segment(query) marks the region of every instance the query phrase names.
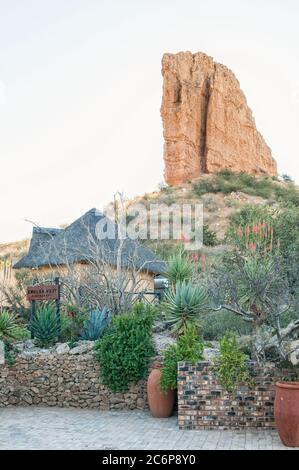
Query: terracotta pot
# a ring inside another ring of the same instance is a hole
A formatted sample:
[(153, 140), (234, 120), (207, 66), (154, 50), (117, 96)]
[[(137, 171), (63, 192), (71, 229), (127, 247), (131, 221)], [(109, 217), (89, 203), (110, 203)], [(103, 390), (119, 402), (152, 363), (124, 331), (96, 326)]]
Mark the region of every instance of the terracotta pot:
[(159, 383), (161, 375), (161, 370), (158, 368), (152, 370), (148, 378), (147, 384), (147, 388), (148, 400), (150, 411), (153, 416), (159, 418), (166, 418), (171, 416), (173, 410), (175, 399), (175, 390), (169, 390), (168, 392), (164, 393), (161, 392)]
[(299, 447), (299, 382), (276, 382), (276, 391), (274, 407), (274, 412), (276, 425), (280, 438), (284, 445), (291, 447)]

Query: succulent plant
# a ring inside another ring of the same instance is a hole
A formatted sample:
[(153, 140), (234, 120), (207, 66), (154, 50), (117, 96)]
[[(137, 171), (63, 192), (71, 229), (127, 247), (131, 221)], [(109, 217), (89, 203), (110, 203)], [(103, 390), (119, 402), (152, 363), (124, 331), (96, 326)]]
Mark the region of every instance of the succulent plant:
[(29, 331), (25, 328), (18, 324), (18, 319), (17, 315), (5, 310), (0, 311), (0, 339), (5, 340), (3, 341), (8, 341), (16, 339), (22, 339), (28, 337)]
[(194, 326), (199, 328), (200, 324), (200, 314), (203, 313), (209, 309), (209, 301), (207, 292), (202, 286), (194, 286), (190, 283), (182, 283), (178, 283), (168, 291), (165, 294), (162, 309), (165, 313), (166, 323), (171, 327), (171, 331), (177, 336), (179, 336), (185, 332), (189, 327)]
[(33, 318), (31, 324), (31, 329), (35, 339), (38, 345), (42, 347), (46, 347), (54, 344), (57, 340), (60, 334), (60, 323), (55, 307), (49, 305), (45, 305), (39, 309)]
[(87, 340), (94, 341), (100, 338), (109, 324), (111, 320), (111, 312), (106, 305), (102, 310), (98, 309), (92, 310), (94, 311), (89, 312), (88, 317), (84, 324), (82, 333), (81, 334), (81, 338)]

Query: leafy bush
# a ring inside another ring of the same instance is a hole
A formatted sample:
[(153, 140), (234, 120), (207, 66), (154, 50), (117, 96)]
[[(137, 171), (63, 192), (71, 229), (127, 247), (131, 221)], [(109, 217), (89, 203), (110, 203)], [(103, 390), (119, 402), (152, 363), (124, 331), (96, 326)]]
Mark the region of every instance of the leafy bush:
[(22, 326), (18, 324), (18, 319), (16, 315), (7, 311), (3, 310), (4, 311), (0, 311), (0, 339), (6, 342), (13, 340), (19, 340), (29, 338), (30, 334), (28, 330)]
[(286, 187), (277, 185), (275, 189), (275, 191), (276, 197), (279, 202), (284, 202), (282, 203), (290, 204), (297, 208), (299, 207), (299, 191), (297, 187), (293, 184), (289, 183)]
[(267, 223), (271, 223), (275, 215), (275, 210), (266, 205), (246, 204), (239, 211), (234, 213), (230, 218), (231, 224), (229, 231), (231, 234), (231, 229), (236, 228), (245, 228), (248, 226), (253, 225), (259, 222), (265, 221)]
[(246, 322), (239, 316), (234, 316), (230, 313), (225, 311), (221, 311), (219, 312), (212, 312), (207, 314), (202, 317), (201, 324), (201, 331), (202, 335), (205, 340), (220, 340), (226, 333), (230, 331), (234, 333), (239, 336), (245, 335), (249, 335), (252, 333), (253, 329), (250, 323)]
[(73, 342), (79, 339), (85, 324), (88, 320), (88, 316), (85, 310), (75, 305), (67, 305), (63, 307), (61, 315), (61, 328), (60, 339), (63, 341), (68, 341)]
[(284, 266), (290, 285), (295, 286), (298, 278), (298, 269), (296, 269), (297, 260), (299, 255), (299, 213), (297, 208), (292, 205), (283, 205), (275, 210), (266, 206), (246, 205), (238, 212), (233, 215), (231, 219), (231, 225), (227, 233), (227, 240), (243, 251), (248, 247), (252, 246), (262, 253), (272, 253), (281, 256), (281, 262)]
[(32, 320), (31, 325), (32, 332), (37, 343), (41, 347), (47, 347), (53, 345), (57, 340), (60, 334), (60, 322), (57, 316), (56, 309), (51, 305), (46, 304), (38, 310)]
[(152, 330), (154, 319), (154, 311), (149, 305), (139, 304), (134, 307), (132, 312), (120, 315), (113, 318), (111, 327), (104, 336), (97, 341), (96, 346), (96, 355), (101, 367), (101, 376), (104, 384), (113, 392), (124, 392), (128, 390), (131, 384), (135, 384), (140, 380), (146, 378), (148, 371), (150, 359), (155, 353), (152, 337)]
[(10, 342), (6, 342), (4, 343), (5, 347), (5, 362), (9, 368), (13, 367), (15, 363), (16, 358), (18, 353), (18, 351)]
[(213, 365), (213, 369), (218, 379), (225, 390), (229, 393), (234, 393), (239, 383), (253, 384), (246, 365), (246, 355), (239, 349), (235, 335), (231, 333), (227, 333), (220, 342), (220, 354), (214, 360)]
[(179, 361), (187, 361), (194, 364), (203, 358), (203, 353), (204, 347), (203, 342), (199, 340), (197, 331), (195, 327), (190, 327), (185, 332), (178, 340), (178, 344), (171, 345), (167, 348), (164, 354), (164, 360), (163, 367), (161, 371), (160, 387), (161, 391), (167, 392), (170, 388), (173, 390), (177, 388), (177, 365)]
[(293, 183), (293, 181), (291, 177), (290, 176), (286, 174), (282, 174), (281, 177), (284, 182), (289, 183)]
[(170, 240), (160, 240), (156, 241), (152, 240), (145, 240), (144, 239), (143, 244), (149, 248), (156, 254), (159, 259), (167, 261), (171, 259), (174, 256), (180, 251), (181, 247), (176, 241)]
[(183, 249), (180, 249), (179, 252), (172, 256), (169, 261), (167, 269), (165, 273), (166, 276), (173, 285), (177, 284), (176, 283), (190, 280), (192, 276), (192, 266), (190, 262), (187, 258), (185, 254)]
[(240, 191), (249, 194), (259, 196), (264, 198), (268, 198), (272, 195), (275, 188), (275, 184), (269, 177), (255, 177), (246, 173), (235, 173), (228, 170), (224, 170), (214, 175), (208, 179), (203, 179), (193, 184), (193, 190), (196, 195), (200, 197), (206, 193), (216, 193), (220, 192), (226, 194), (233, 192)]
[(194, 286), (190, 283), (177, 283), (176, 286), (171, 288), (165, 293), (163, 302), (161, 308), (165, 313), (166, 323), (170, 326), (173, 333), (178, 336), (184, 333), (189, 327), (194, 326), (199, 328), (200, 324), (200, 314), (206, 311), (209, 306), (208, 296), (206, 290), (201, 286)]
[(294, 256), (298, 259), (299, 249), (299, 213), (298, 209), (291, 206), (284, 206), (278, 211), (273, 224), (274, 226), (274, 235), (277, 240), (279, 240), (279, 247), (281, 252), (285, 255), (288, 253), (293, 253), (294, 251), (298, 254)]
[(30, 309), (26, 300), (26, 290), (27, 286), (31, 284), (32, 280), (30, 276), (27, 271), (21, 271), (15, 273), (15, 277), (16, 283), (5, 282), (5, 280), (0, 282), (0, 293), (3, 300), (3, 305), (11, 311), (17, 314), (23, 318), (29, 318), (30, 314)]
[(88, 315), (88, 319), (84, 323), (83, 330), (80, 337), (84, 340), (94, 341), (98, 339), (102, 335), (109, 324), (111, 320), (111, 313), (107, 307), (104, 307), (103, 310), (98, 309), (91, 311)]
[(217, 236), (216, 232), (213, 231), (208, 228), (210, 227), (206, 224), (204, 224), (203, 227), (203, 244), (206, 246), (216, 246), (218, 243)]
[(219, 207), (216, 199), (214, 195), (207, 194), (202, 196), (201, 201), (203, 205), (204, 209), (210, 212), (214, 212), (218, 211), (218, 207)]

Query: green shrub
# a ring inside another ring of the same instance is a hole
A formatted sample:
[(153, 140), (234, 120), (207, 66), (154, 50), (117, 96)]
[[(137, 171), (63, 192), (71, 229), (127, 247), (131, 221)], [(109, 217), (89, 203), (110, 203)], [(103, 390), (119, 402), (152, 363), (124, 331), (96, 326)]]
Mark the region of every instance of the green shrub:
[(208, 228), (210, 227), (206, 224), (204, 224), (203, 227), (203, 244), (206, 246), (216, 246), (218, 243), (217, 236), (216, 232), (213, 231)]
[(275, 210), (266, 205), (246, 204), (238, 211), (233, 214), (230, 218), (231, 226), (228, 233), (230, 234), (232, 228), (245, 228), (248, 226), (264, 221), (267, 223), (271, 223), (275, 214)]
[(160, 240), (157, 242), (153, 242), (153, 240), (148, 240), (143, 242), (143, 244), (149, 248), (156, 254), (159, 259), (167, 261), (169, 260), (179, 252), (181, 248), (181, 245), (176, 242), (177, 241), (167, 240)]
[(235, 335), (227, 332), (220, 342), (220, 354), (214, 360), (213, 365), (213, 369), (219, 381), (225, 390), (229, 393), (234, 393), (239, 383), (245, 383), (252, 386), (252, 380), (249, 374), (246, 364), (246, 355), (239, 349)]
[(286, 204), (290, 204), (297, 208), (299, 207), (299, 191), (297, 187), (293, 184), (289, 183), (286, 187), (278, 185), (276, 185), (275, 190), (275, 194), (278, 201)]
[(226, 194), (239, 191), (254, 196), (258, 196), (267, 199), (274, 197), (279, 201), (290, 203), (297, 207), (299, 206), (299, 192), (297, 187), (292, 182), (288, 176), (287, 178), (288, 186), (283, 186), (268, 176), (258, 177), (244, 173), (236, 173), (226, 170), (216, 174), (211, 177), (202, 179), (193, 184), (193, 192), (196, 196), (201, 197), (207, 193), (216, 193), (220, 192)]
[(131, 384), (135, 384), (140, 380), (147, 377), (150, 359), (155, 353), (152, 337), (152, 329), (155, 316), (153, 310), (149, 305), (137, 304), (134, 308), (132, 312), (114, 317), (112, 323), (111, 327), (104, 336), (97, 341), (96, 346), (96, 355), (101, 367), (101, 375), (103, 383), (113, 392), (124, 392), (128, 390)]
[(14, 314), (4, 310), (0, 312), (0, 339), (6, 342), (8, 341), (15, 340), (27, 339), (30, 335), (29, 331), (18, 323), (18, 317)]
[(173, 285), (177, 284), (178, 282), (182, 283), (183, 281), (187, 281), (191, 279), (193, 270), (190, 262), (187, 258), (185, 254), (183, 249), (180, 249), (178, 253), (177, 253), (171, 257), (168, 263), (167, 268), (165, 275)]
[(15, 363), (16, 357), (18, 352), (16, 348), (10, 343), (8, 342), (6, 342), (4, 343), (5, 347), (5, 362), (9, 368), (13, 367), (13, 366)]
[(177, 344), (171, 345), (168, 347), (164, 354), (164, 360), (161, 372), (160, 387), (161, 391), (166, 392), (170, 389), (175, 390), (177, 387), (177, 368), (178, 362), (182, 361), (191, 362), (193, 365), (203, 358), (203, 353), (204, 347), (203, 342), (199, 340), (196, 328), (190, 326), (178, 340)]
[(206, 193), (216, 193), (220, 192), (226, 194), (239, 191), (252, 195), (268, 198), (272, 195), (275, 190), (275, 184), (269, 177), (255, 177), (246, 173), (235, 173), (228, 170), (224, 170), (214, 175), (208, 179), (203, 179), (193, 184), (193, 192), (200, 197)]
[(61, 320), (61, 328), (60, 339), (66, 342), (68, 341), (73, 342), (78, 340), (84, 328), (84, 326), (88, 320), (88, 316), (87, 311), (75, 305), (66, 305), (62, 307)]
[(190, 283), (177, 283), (176, 286), (171, 288), (165, 293), (161, 308), (165, 314), (166, 322), (170, 327), (173, 333), (178, 336), (184, 333), (189, 327), (194, 326), (199, 328), (200, 324), (200, 314), (204, 313), (209, 307), (208, 295), (203, 286), (194, 286)]
[(60, 334), (60, 322), (58, 317), (56, 311), (55, 307), (46, 304), (38, 310), (32, 320), (31, 325), (31, 329), (35, 339), (37, 343), (40, 347), (47, 347), (53, 345), (57, 341)]
[(281, 261), (284, 265), (290, 286), (296, 285), (298, 277), (298, 269), (296, 269), (296, 261), (299, 255), (299, 211), (293, 204), (283, 204), (275, 210), (266, 206), (246, 205), (238, 212), (231, 217), (231, 224), (227, 233), (227, 240), (243, 252), (249, 246), (248, 241), (254, 247), (256, 252), (260, 251), (260, 254), (272, 254), (281, 257)]
[(286, 174), (282, 174), (281, 177), (284, 182), (289, 183), (293, 183), (293, 181), (291, 177), (290, 176)]
[(212, 312), (204, 315), (201, 321), (201, 331), (202, 335), (205, 340), (215, 340), (219, 341), (226, 333), (230, 331), (234, 333), (239, 336), (252, 334), (253, 330), (252, 326), (249, 322), (245, 322), (241, 317), (233, 315), (229, 312), (223, 311), (218, 312)]

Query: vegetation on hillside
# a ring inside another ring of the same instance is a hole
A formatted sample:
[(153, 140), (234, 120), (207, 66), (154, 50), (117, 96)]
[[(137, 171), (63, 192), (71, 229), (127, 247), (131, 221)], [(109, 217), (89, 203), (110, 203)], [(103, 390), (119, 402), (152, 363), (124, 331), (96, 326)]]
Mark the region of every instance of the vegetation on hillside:
[[(226, 233), (221, 237), (206, 220), (203, 229), (203, 247), (194, 253), (184, 250), (184, 240), (148, 241), (151, 248), (156, 247), (157, 254), (168, 261), (166, 275), (169, 280), (170, 286), (158, 308), (149, 307), (133, 294), (133, 290), (128, 291), (128, 280), (122, 271), (106, 276), (96, 271), (94, 266), (81, 278), (74, 272), (63, 277), (61, 321), (57, 323), (56, 310), (48, 305), (38, 312), (29, 326), (29, 307), (25, 297), (26, 286), (31, 282), (32, 272), (19, 272), (14, 286), (3, 283), (0, 289), (7, 308), (0, 307), (0, 337), (9, 345), (20, 339), (28, 337), (30, 327), (33, 331), (36, 344), (46, 348), (60, 341), (66, 341), (73, 347), (80, 339), (97, 340), (96, 354), (101, 366), (103, 382), (114, 391), (124, 391), (139, 380), (146, 377), (150, 359), (155, 353), (152, 334), (156, 314), (166, 331), (175, 338), (177, 344), (167, 350), (162, 382), (164, 389), (176, 387), (176, 365), (178, 360), (197, 360), (202, 357), (203, 341), (221, 341), (223, 360), (218, 362), (218, 372), (224, 382), (229, 380), (223, 363), (229, 358), (237, 380), (245, 377), (244, 356), (239, 350), (240, 346), (251, 358), (261, 361), (267, 359), (289, 360), (291, 352), (290, 345), (298, 339), (299, 329), (299, 232), (298, 189), (289, 177), (284, 176), (283, 182), (267, 177), (257, 177), (227, 171), (201, 178), (186, 190), (164, 187), (155, 197), (158, 202), (164, 198), (176, 202), (176, 195), (180, 198), (178, 202), (199, 201), (206, 203), (210, 217), (226, 218)], [(236, 199), (230, 198), (236, 191), (249, 196)], [(217, 200), (222, 202), (221, 211), (217, 207)], [(232, 389), (233, 385), (226, 383), (227, 389)], [(104, 269), (99, 259), (98, 268)]]
[(207, 193), (220, 193), (227, 194), (239, 191), (254, 196), (258, 196), (267, 199), (272, 198), (279, 202), (290, 203), (297, 207), (299, 206), (299, 193), (298, 189), (293, 182), (285, 177), (284, 180), (285, 184), (281, 184), (275, 177), (257, 177), (244, 173), (236, 173), (226, 170), (207, 178), (201, 179), (193, 184), (193, 190), (194, 194), (200, 197)]

